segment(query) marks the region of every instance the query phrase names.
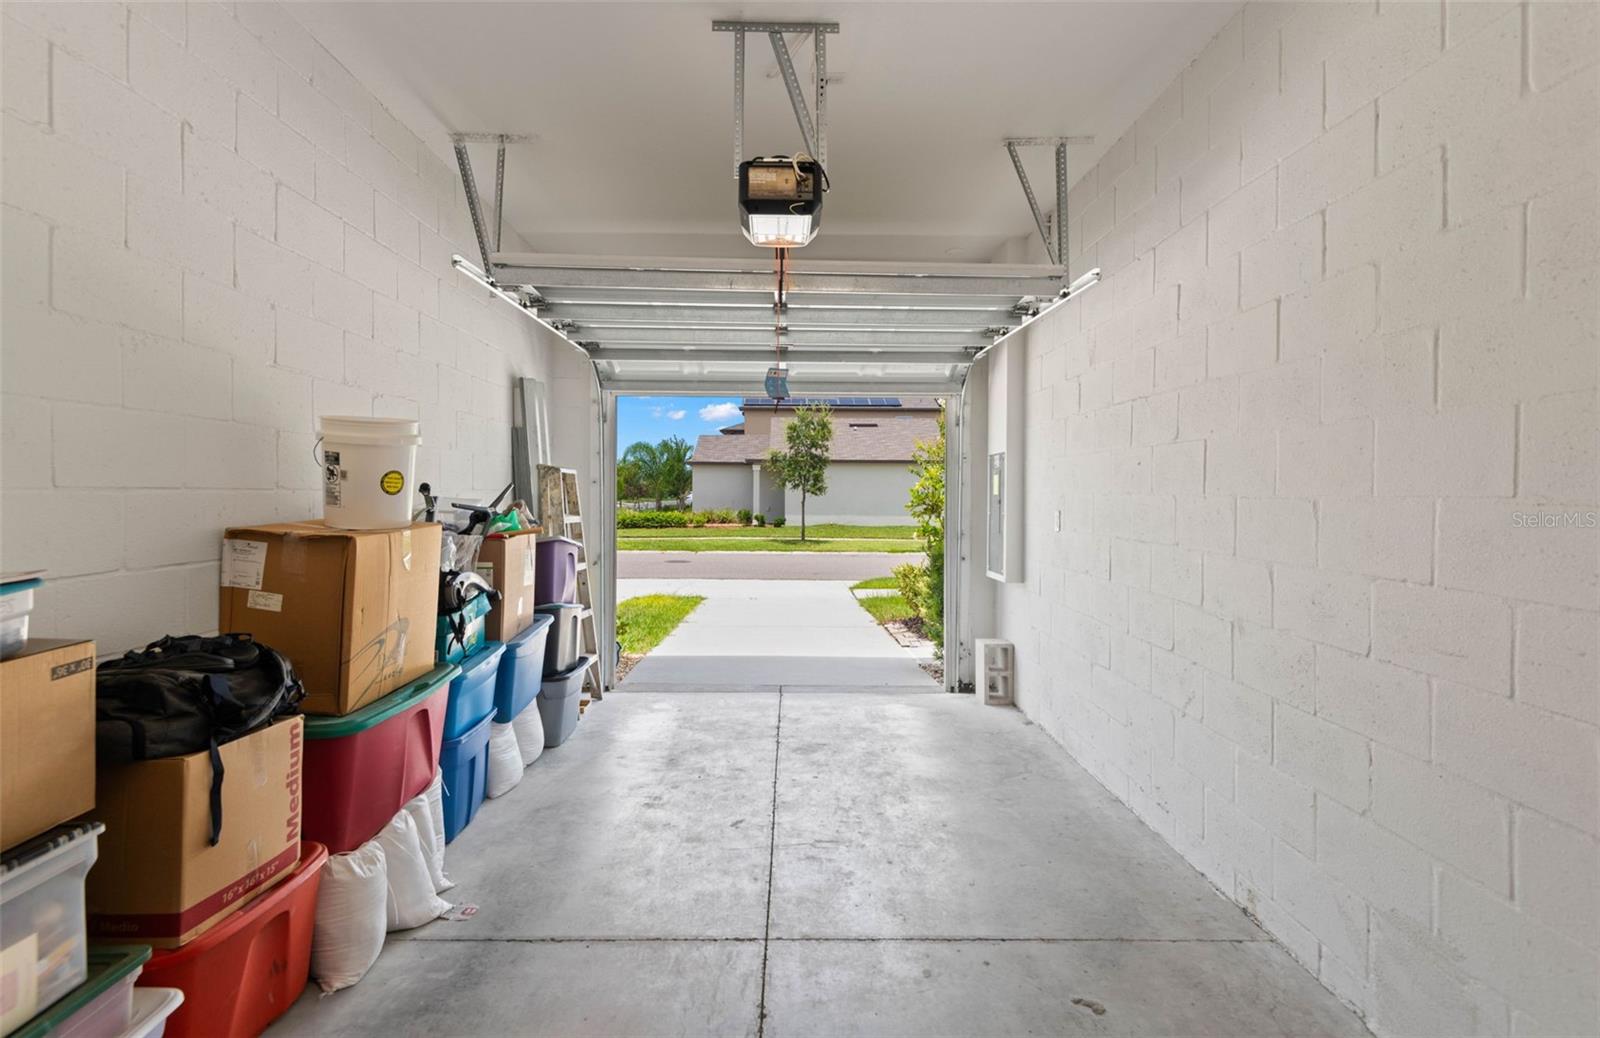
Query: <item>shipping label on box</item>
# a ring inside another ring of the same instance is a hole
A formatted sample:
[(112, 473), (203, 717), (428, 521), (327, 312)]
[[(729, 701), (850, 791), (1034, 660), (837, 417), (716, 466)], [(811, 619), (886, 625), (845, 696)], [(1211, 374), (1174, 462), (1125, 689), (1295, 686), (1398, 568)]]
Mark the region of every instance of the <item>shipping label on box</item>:
[(308, 691), (301, 708), (307, 714), (346, 715), (382, 697), (433, 668), (441, 526), (421, 523), (402, 530), (355, 531), (334, 529), (319, 522), (275, 524), (227, 531), (223, 557), (237, 560), (222, 582), (220, 613), (222, 630), (246, 633), (287, 655)]

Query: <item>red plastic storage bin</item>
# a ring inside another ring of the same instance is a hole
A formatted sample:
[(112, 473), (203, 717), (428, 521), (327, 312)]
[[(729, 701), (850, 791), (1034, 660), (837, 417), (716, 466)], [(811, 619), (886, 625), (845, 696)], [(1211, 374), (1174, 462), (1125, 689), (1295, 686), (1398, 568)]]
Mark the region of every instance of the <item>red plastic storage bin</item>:
[(450, 683), (460, 669), (448, 663), (352, 714), (340, 717), (306, 717), (305, 733), (302, 830), (304, 838), (324, 844), (331, 853), (346, 853), (373, 838), (409, 800), (425, 791), (436, 773), (447, 712)]
[(321, 870), (328, 858), (328, 850), (318, 842), (302, 842), (300, 864), (285, 880), (191, 943), (178, 949), (154, 952), (137, 981), (140, 987), (181, 988), (184, 1002), (165, 1023), (167, 1038), (254, 1038), (295, 1002), (307, 984), (317, 896)]

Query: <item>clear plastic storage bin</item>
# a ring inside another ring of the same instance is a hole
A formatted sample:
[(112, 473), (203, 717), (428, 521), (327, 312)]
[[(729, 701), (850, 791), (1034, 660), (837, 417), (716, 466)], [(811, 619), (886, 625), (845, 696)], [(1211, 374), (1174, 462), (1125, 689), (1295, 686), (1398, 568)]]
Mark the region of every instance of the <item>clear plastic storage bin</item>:
[(40, 579), (27, 579), (0, 585), (0, 658), (7, 658), (19, 652), (28, 639), (29, 631), (29, 617), (34, 601), (34, 590), (43, 584)]
[(47, 1011), (36, 1016), (15, 1034), (17, 1038), (122, 1038), (128, 1031), (133, 1018), (133, 993), (144, 964), (150, 958), (151, 950), (148, 946), (95, 946), (88, 952), (89, 978)]
[(106, 828), (99, 822), (88, 822), (57, 827), (6, 852), (0, 859), (0, 990), (15, 996), (6, 998), (4, 1013), (0, 1018), (0, 1033), (6, 1034), (64, 997), (88, 978), (85, 902), (85, 878), (96, 860), (98, 835)]
[(133, 994), (133, 1020), (123, 1038), (163, 1038), (168, 1019), (184, 1002), (184, 993), (179, 989), (155, 987), (138, 987)]

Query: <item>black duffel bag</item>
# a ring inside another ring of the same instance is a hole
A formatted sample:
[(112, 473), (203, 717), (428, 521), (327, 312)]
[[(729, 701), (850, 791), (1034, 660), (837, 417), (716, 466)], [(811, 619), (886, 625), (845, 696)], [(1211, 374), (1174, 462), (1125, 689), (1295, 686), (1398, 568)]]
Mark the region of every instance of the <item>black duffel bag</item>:
[(96, 752), (99, 762), (114, 764), (179, 756), (207, 750), (212, 766), (210, 844), (217, 845), (221, 835), (223, 766), (218, 747), (295, 713), (306, 692), (286, 656), (257, 642), (248, 634), (226, 634), (217, 636), (170, 636), (98, 666), (96, 676)]

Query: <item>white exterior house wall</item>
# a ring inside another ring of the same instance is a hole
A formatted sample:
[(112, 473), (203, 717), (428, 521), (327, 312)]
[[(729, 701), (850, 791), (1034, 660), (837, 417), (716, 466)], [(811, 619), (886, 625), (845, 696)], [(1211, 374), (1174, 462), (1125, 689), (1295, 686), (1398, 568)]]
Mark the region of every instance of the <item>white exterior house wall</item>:
[(986, 583), (996, 614), (991, 634), (1016, 643), (1019, 707), (1382, 1034), (1595, 1034), (1600, 1023), (1600, 813), (1596, 726), (1600, 719), (1596, 418), (1600, 6), (1580, 3), (1248, 4), (1072, 189), (1071, 272), (1101, 267), (1105, 280), (1006, 345), (1025, 352), (1025, 574), (1021, 584)]
[[(829, 465), (827, 472), (828, 491), (823, 495), (808, 497), (806, 501), (807, 523), (841, 523), (861, 525), (907, 525), (912, 521), (906, 511), (910, 490), (915, 481), (908, 462), (842, 462)], [(788, 523), (799, 523), (802, 504), (799, 492), (791, 488), (784, 491), (784, 514)]]
[(769, 466), (762, 464), (760, 476), (760, 504), (754, 511), (769, 518), (785, 515), (785, 489), (776, 481)]
[[(828, 467), (828, 493), (807, 499), (807, 515), (810, 522), (848, 523), (862, 525), (902, 525), (910, 522), (905, 510), (913, 480), (906, 462), (835, 462)], [(786, 521), (799, 522), (801, 497), (797, 491), (779, 486), (763, 464), (758, 477), (753, 465), (700, 463), (693, 466), (694, 508), (699, 511), (714, 509), (749, 509), (770, 519), (784, 517)], [(759, 478), (759, 503), (753, 500)]]
[(750, 509), (753, 491), (751, 466), (737, 464), (700, 464), (692, 466), (693, 508), (699, 511), (715, 509)]

